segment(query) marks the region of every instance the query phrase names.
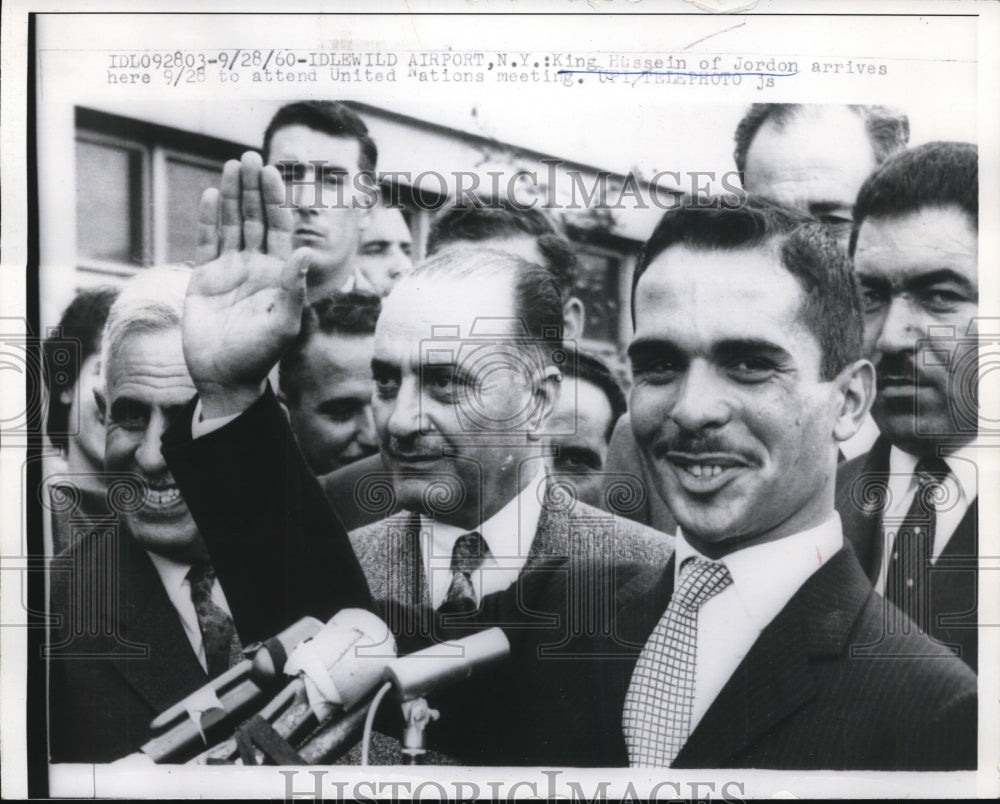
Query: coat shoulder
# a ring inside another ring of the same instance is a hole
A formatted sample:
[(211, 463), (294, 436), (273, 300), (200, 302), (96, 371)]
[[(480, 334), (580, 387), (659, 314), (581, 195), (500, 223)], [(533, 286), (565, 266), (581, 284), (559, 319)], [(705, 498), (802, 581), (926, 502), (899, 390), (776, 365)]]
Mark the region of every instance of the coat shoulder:
[(604, 536), (609, 542), (608, 546), (613, 553), (617, 563), (637, 563), (659, 565), (665, 565), (673, 554), (676, 536), (658, 531), (652, 528), (622, 517), (606, 512), (583, 503), (578, 503), (568, 517), (573, 524), (603, 522), (602, 531)]

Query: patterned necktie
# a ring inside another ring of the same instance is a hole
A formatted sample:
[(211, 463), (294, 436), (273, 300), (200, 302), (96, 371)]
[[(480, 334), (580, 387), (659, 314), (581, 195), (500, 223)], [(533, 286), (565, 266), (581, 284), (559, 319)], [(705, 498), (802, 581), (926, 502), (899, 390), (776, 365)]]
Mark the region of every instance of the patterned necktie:
[(214, 678), (240, 661), (242, 648), (231, 616), (214, 602), (211, 593), (215, 579), (214, 569), (208, 564), (200, 564), (192, 567), (187, 576), (190, 583), (192, 600), (202, 635), (209, 678)]
[(450, 569), (452, 573), (452, 579), (441, 608), (450, 611), (461, 611), (474, 610), (477, 606), (477, 599), (472, 581), (472, 573), (478, 570), (489, 553), (489, 548), (479, 532), (475, 531), (459, 536), (453, 547)]
[(690, 559), (682, 566), (678, 585), (665, 612), (652, 632), (637, 661), (625, 699), (623, 714), (623, 729), (631, 767), (670, 767), (689, 736), (696, 679), (697, 635), (697, 617), (699, 607), (733, 582), (725, 565), (701, 559)]
[(948, 492), (943, 482), (950, 472), (943, 459), (935, 457), (922, 457), (918, 463), (915, 472), (917, 487), (911, 505), (898, 529), (888, 560), (885, 590), (887, 599), (894, 604), (924, 633), (930, 628), (930, 615), (928, 574), (932, 556), (936, 523), (936, 505), (947, 498)]

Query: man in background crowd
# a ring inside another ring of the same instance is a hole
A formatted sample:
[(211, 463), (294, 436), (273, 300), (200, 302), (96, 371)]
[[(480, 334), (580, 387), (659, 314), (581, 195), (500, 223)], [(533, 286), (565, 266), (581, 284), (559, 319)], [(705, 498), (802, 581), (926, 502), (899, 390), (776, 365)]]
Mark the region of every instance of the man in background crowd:
[(563, 380), (558, 402), (550, 419), (548, 443), (555, 451), (548, 463), (556, 483), (568, 482), (572, 487), (575, 498), (602, 509), (605, 503), (605, 463), (609, 442), (616, 422), (626, 411), (625, 395), (606, 365), (597, 358), (583, 352), (575, 352), (562, 365)]
[(734, 158), (738, 171), (744, 176), (744, 189), (751, 194), (770, 198), (788, 207), (802, 211), (824, 224), (846, 249), (851, 232), (852, 209), (861, 185), (874, 169), (892, 155), (904, 149), (909, 139), (909, 122), (906, 116), (891, 108), (882, 106), (771, 103), (753, 104), (741, 120), (736, 130)]
[(48, 404), (46, 418), (46, 432), (53, 445), (59, 447), (65, 458), (65, 465), (47, 476), (47, 497), (51, 510), (51, 546), (46, 552), (53, 555), (66, 548), (72, 540), (73, 522), (87, 522), (108, 514), (104, 473), (105, 424), (95, 397), (100, 371), (101, 336), (108, 313), (119, 292), (117, 288), (106, 286), (81, 290), (63, 313), (58, 325), (58, 334), (49, 338), (44, 346)]
[[(841, 466), (838, 507), (847, 528), (856, 534), (856, 549), (876, 588), (937, 641), (954, 649), (974, 670), (977, 666), (978, 466), (981, 454), (978, 439), (978, 148), (968, 143), (934, 142), (889, 158), (864, 184), (857, 200), (851, 248), (863, 298), (866, 348), (877, 370), (878, 390), (872, 413), (882, 434), (869, 453)], [(869, 505), (878, 498), (884, 505)]]
[(292, 429), (313, 473), (322, 475), (376, 453), (378, 449), (371, 406), (374, 387), (371, 371), (375, 327), (381, 308), (379, 297), (368, 294), (352, 292), (324, 298), (306, 307), (298, 337), (282, 358), (279, 367), (281, 398), (289, 412)]
[[(308, 300), (313, 301), (335, 292), (353, 290), (357, 280), (355, 263), (363, 231), (378, 197), (374, 181), (378, 150), (361, 118), (345, 104), (337, 101), (307, 100), (284, 105), (274, 114), (264, 133), (262, 152), (264, 163), (278, 167), (285, 184), (285, 196), (280, 202), (294, 207), (294, 222), (290, 237), (293, 248), (308, 247), (311, 251), (312, 268), (309, 273)], [(209, 262), (231, 245), (228, 239), (239, 234), (229, 218), (232, 213), (220, 199), (231, 198), (239, 194), (238, 174), (222, 174), (235, 183), (235, 187), (222, 186), (205, 194), (199, 213), (198, 263)]]
[(360, 246), (355, 262), (359, 285), (382, 297), (386, 296), (400, 279), (412, 270), (412, 238), (409, 227), (401, 209), (382, 203), (371, 212), (367, 225), (362, 232)]

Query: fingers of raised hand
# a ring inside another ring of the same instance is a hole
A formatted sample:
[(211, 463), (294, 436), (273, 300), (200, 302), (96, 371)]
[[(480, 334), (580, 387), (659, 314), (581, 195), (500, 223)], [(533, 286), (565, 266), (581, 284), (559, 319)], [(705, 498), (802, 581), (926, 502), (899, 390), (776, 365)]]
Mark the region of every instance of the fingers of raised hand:
[(219, 254), (219, 217), (221, 198), (219, 190), (213, 187), (205, 190), (201, 198), (198, 210), (197, 235), (195, 257), (196, 264), (201, 265), (215, 259)]
[(221, 209), (221, 248), (222, 252), (231, 251), (237, 251), (241, 250), (243, 237), (242, 226), (241, 197), (241, 162), (234, 160), (229, 160), (224, 164), (220, 185)]
[(280, 173), (274, 166), (267, 166), (262, 171), (260, 177), (260, 185), (264, 208), (264, 216), (266, 224), (266, 252), (282, 260), (288, 259), (292, 251), (291, 243), (294, 224), (292, 206), (286, 203), (286, 189)]
[(260, 155), (255, 152), (249, 151), (242, 154), (240, 174), (243, 249), (247, 251), (262, 251), (265, 234), (264, 205), (261, 195), (261, 171), (263, 167)]

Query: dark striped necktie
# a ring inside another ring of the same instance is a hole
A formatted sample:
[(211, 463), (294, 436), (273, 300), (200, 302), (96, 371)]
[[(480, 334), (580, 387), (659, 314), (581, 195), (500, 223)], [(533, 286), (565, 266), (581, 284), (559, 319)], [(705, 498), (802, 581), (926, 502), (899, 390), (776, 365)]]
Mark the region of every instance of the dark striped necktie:
[(187, 576), (190, 583), (192, 599), (203, 639), (208, 675), (213, 679), (240, 661), (242, 648), (231, 616), (214, 601), (211, 594), (215, 579), (214, 568), (209, 564), (200, 564), (192, 567)]
[(935, 457), (924, 457), (918, 462), (915, 472), (917, 486), (912, 503), (897, 530), (891, 551), (888, 556), (885, 597), (911, 619), (921, 631), (926, 632), (930, 625), (930, 614), (928, 574), (933, 554), (937, 507), (950, 495), (943, 483), (950, 471), (942, 459)]
[(474, 531), (457, 537), (453, 548), (450, 568), (452, 573), (452, 579), (441, 608), (448, 611), (464, 611), (476, 609), (478, 603), (471, 575), (479, 569), (490, 552), (488, 546), (479, 532)]

